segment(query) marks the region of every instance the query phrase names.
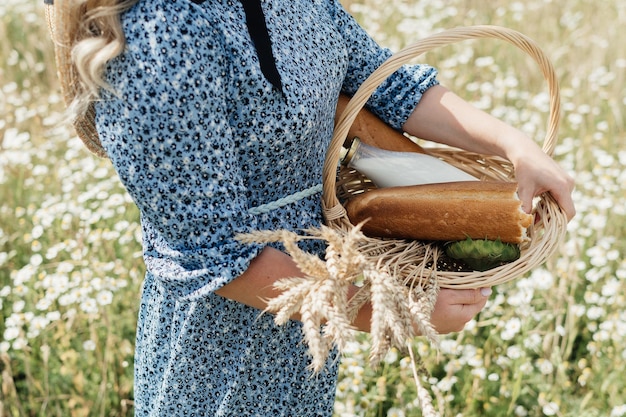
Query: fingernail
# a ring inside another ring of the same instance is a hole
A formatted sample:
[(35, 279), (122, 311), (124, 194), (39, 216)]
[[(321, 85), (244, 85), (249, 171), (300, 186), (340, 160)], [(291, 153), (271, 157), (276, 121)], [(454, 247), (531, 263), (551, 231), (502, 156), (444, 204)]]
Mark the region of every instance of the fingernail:
[(492, 293), (492, 289), (490, 288), (481, 288), (480, 291), (481, 295), (485, 297), (487, 297), (491, 295)]

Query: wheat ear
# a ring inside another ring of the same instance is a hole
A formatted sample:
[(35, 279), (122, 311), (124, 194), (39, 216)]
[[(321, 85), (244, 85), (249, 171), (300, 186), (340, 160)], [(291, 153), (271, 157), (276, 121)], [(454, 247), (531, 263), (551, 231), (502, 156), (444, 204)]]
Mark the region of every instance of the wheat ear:
[[(432, 398), (430, 394), (420, 381), (420, 374), (427, 373), (420, 359), (415, 356), (413, 352), (413, 347), (409, 341), (407, 341), (407, 346), (411, 360), (411, 366), (415, 384), (416, 384), (417, 396), (421, 406), (422, 416), (425, 417), (440, 417), (439, 413), (435, 409), (432, 403)], [(419, 360), (419, 369), (418, 368), (417, 360)]]

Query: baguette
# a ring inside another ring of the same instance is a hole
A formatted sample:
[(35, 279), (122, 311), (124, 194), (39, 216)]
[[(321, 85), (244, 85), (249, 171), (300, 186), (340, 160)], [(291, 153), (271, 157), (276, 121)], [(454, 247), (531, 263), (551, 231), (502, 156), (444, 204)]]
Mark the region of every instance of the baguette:
[[(361, 142), (386, 150), (400, 152), (406, 152), (427, 153), (423, 148), (398, 131), (389, 126), (369, 110), (362, 108), (348, 131), (348, 136), (347, 141), (350, 142), (354, 137), (358, 137)], [(335, 123), (348, 104), (350, 100), (348, 96), (341, 94), (338, 100), (335, 117)]]
[(503, 242), (519, 244), (527, 238), (526, 229), (531, 225), (533, 217), (522, 210), (521, 202), (517, 196), (517, 184), (512, 182), (486, 181), (439, 183), (377, 189), (355, 196), (345, 203), (347, 215), (353, 225), (366, 221), (362, 226), (362, 230), (367, 236), (434, 241), (456, 241), (468, 238), (477, 239), (499, 240)]

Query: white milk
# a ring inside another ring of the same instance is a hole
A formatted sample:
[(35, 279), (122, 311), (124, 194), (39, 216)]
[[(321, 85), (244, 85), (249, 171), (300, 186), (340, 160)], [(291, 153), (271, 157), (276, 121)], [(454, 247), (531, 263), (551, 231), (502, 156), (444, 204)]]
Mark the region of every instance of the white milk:
[(345, 161), (349, 166), (355, 169), (368, 178), (379, 188), (398, 186), (464, 181), (477, 181), (478, 179), (451, 165), (435, 157), (429, 155), (411, 152), (396, 152), (384, 150), (367, 145), (360, 142), (354, 144)]

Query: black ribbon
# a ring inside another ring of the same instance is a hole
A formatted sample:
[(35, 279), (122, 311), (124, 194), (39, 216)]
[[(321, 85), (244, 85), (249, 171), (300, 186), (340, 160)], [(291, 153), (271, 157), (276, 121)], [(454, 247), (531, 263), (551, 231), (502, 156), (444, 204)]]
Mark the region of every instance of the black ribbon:
[(271, 82), (277, 89), (282, 90), (282, 84), (279, 72), (278, 72), (272, 50), (270, 37), (261, 5), (261, 0), (240, 0), (244, 8), (249, 33), (256, 49), (260, 64), (260, 68), (267, 80)]

